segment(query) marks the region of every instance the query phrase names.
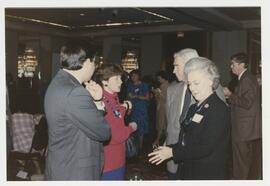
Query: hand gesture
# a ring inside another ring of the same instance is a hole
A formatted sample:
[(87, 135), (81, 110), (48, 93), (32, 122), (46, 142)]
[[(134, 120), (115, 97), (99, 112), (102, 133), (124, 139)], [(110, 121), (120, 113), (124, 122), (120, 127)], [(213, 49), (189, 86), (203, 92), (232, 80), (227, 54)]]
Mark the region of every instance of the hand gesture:
[(129, 125), (133, 130), (134, 131), (138, 130), (137, 129), (137, 124), (134, 122), (130, 122)]
[(165, 146), (159, 146), (157, 149), (152, 152), (153, 153), (148, 154), (148, 157), (152, 157), (149, 160), (150, 163), (158, 165), (163, 162), (163, 161), (172, 157), (173, 156), (172, 152), (172, 148)]
[(152, 91), (156, 94), (160, 94), (161, 93), (161, 89), (159, 88), (153, 88)]
[(137, 96), (130, 93), (128, 94), (128, 98), (133, 99), (137, 97)]
[(230, 97), (232, 93), (227, 87), (223, 87), (224, 96), (226, 97)]
[(123, 106), (127, 109), (131, 110), (132, 109), (132, 105), (131, 101), (125, 100), (123, 104), (121, 105)]
[(157, 140), (155, 140), (152, 145), (153, 150), (154, 149), (157, 149), (159, 146), (159, 141)]
[(89, 92), (91, 96), (92, 96), (94, 100), (100, 100), (102, 98), (103, 92), (102, 87), (98, 84), (95, 82), (91, 80), (89, 81), (91, 82), (86, 82), (84, 83), (86, 87), (86, 88)]

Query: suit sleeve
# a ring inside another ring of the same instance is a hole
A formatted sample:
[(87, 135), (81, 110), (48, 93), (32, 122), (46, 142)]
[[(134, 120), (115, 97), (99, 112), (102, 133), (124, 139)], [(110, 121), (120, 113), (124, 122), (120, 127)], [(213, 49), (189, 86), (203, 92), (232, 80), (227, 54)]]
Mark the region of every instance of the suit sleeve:
[(218, 88), (215, 90), (216, 93), (219, 98), (225, 103), (226, 103), (226, 99), (224, 94), (222, 86), (219, 84)]
[(67, 113), (68, 112), (69, 112), (70, 118), (73, 122), (75, 126), (79, 128), (83, 133), (91, 139), (97, 141), (105, 141), (109, 139), (111, 134), (111, 131), (109, 126), (102, 114), (96, 107), (89, 93), (84, 88), (78, 87), (72, 91), (68, 97)]
[(179, 141), (177, 144), (170, 146), (172, 147), (173, 155), (173, 160), (177, 163), (184, 160), (189, 160), (200, 159), (212, 153), (218, 146), (222, 140), (226, 140), (222, 138), (226, 138), (228, 133), (227, 129), (228, 119), (229, 116), (227, 110), (221, 109), (217, 110), (216, 108), (215, 110), (211, 110), (211, 115), (203, 122), (207, 123), (207, 127), (204, 128), (201, 134), (200, 141), (199, 143), (194, 143), (190, 144), (190, 141), (195, 137), (193, 136), (189, 136), (186, 140), (186, 146), (181, 146), (181, 144)]
[(240, 86), (242, 87), (239, 87), (241, 92), (238, 96), (238, 94), (232, 94), (231, 98), (230, 99), (231, 104), (241, 107), (245, 109), (250, 109), (250, 108), (253, 104), (256, 98), (257, 92), (257, 90), (256, 83), (249, 79), (245, 79)]
[(170, 122), (168, 121), (169, 119), (170, 105), (170, 98), (171, 94), (170, 87), (168, 87), (165, 100), (165, 108), (166, 120), (168, 124)]

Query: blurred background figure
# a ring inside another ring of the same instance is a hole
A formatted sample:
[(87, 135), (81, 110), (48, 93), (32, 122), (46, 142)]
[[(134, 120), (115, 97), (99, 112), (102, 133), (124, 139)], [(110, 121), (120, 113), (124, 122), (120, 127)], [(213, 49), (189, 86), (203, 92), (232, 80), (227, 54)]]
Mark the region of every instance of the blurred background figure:
[(6, 89), (6, 145), (7, 143), (6, 150), (6, 154), (8, 160), (9, 158), (10, 151), (13, 149), (12, 137), (12, 133), (11, 126), (12, 123), (11, 118), (12, 120), (11, 113), (9, 103), (9, 94), (7, 86)]
[(12, 114), (14, 112), (16, 108), (15, 109), (16, 105), (16, 80), (15, 82), (11, 73), (7, 73), (6, 76), (6, 84), (7, 92), (9, 100), (9, 109)]
[(166, 101), (167, 89), (169, 85), (169, 75), (164, 71), (160, 71), (156, 73), (156, 78), (159, 84), (158, 88), (151, 89), (154, 94), (156, 102), (156, 138), (153, 143), (153, 147), (156, 147), (163, 144), (165, 140), (166, 136), (166, 126), (167, 126), (166, 122), (165, 107)]
[(130, 72), (130, 76), (131, 82), (128, 84), (127, 89), (127, 97), (132, 103), (133, 109), (132, 107), (131, 120), (137, 123), (138, 127), (137, 132), (139, 140), (139, 153), (142, 151), (144, 135), (148, 133), (148, 110), (149, 92), (149, 88), (147, 84), (141, 81), (140, 77), (140, 73), (139, 70), (134, 70)]

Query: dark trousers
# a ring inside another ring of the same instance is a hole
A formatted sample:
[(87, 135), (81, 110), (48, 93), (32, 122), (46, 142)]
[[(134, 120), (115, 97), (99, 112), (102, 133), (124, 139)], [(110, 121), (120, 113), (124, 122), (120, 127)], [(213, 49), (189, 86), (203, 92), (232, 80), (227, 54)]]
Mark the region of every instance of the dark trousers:
[(178, 178), (177, 173), (172, 173), (168, 171), (167, 173), (168, 175), (168, 180), (178, 180)]
[(7, 160), (9, 158), (9, 154), (10, 152), (13, 148), (12, 138), (11, 134), (11, 130), (8, 122), (7, 121), (6, 130), (6, 142), (7, 144), (6, 149), (7, 147), (6, 151), (7, 155)]
[(233, 162), (233, 179), (247, 180), (248, 179), (262, 179), (261, 176), (261, 161), (262, 156), (261, 149), (261, 139), (257, 140), (245, 141), (234, 141), (232, 142)]

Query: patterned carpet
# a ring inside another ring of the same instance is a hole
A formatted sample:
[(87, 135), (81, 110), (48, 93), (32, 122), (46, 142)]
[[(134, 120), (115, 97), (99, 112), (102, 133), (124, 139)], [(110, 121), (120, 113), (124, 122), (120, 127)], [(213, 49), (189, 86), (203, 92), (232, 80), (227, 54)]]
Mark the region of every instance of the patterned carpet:
[(149, 158), (147, 156), (151, 151), (152, 153), (152, 144), (154, 137), (153, 133), (149, 133), (145, 138), (143, 149), (140, 156), (139, 156), (135, 158), (128, 158), (126, 162), (126, 170), (125, 179), (128, 180), (167, 180), (166, 164), (164, 161), (163, 163), (159, 165), (155, 165), (148, 162)]
[(125, 179), (128, 180), (167, 180), (166, 169), (166, 164), (164, 163), (158, 166), (150, 164), (148, 161), (148, 157), (145, 156), (147, 155), (144, 155), (137, 158), (132, 159), (128, 159), (126, 165), (126, 170)]
[[(149, 163), (148, 158), (144, 155), (136, 158), (130, 159), (128, 159), (126, 163), (126, 167), (125, 180), (167, 180), (166, 169), (165, 163), (162, 164), (157, 166)], [(21, 179), (15, 176), (17, 175), (18, 170), (16, 165), (11, 165), (11, 166), (8, 170), (8, 180), (11, 181), (25, 181), (25, 179)], [(43, 179), (42, 175), (35, 175), (34, 178), (32, 176), (32, 180), (43, 180)], [(36, 178), (37, 176), (41, 176), (40, 178)]]

